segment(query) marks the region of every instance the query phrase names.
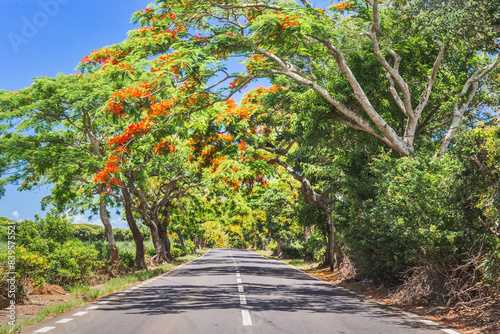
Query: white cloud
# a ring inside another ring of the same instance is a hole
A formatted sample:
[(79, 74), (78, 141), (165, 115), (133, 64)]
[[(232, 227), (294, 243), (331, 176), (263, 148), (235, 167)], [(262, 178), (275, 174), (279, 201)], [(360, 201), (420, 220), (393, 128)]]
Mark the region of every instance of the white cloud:
[(88, 219), (82, 214), (78, 214), (73, 216), (69, 218), (72, 219), (72, 223), (75, 224), (88, 223)]
[(97, 225), (101, 225), (101, 223), (100, 219), (96, 218), (90, 221), (89, 220), (87, 216), (83, 214), (75, 214), (77, 215), (70, 216), (69, 219), (73, 221), (71, 222), (74, 224), (81, 224), (83, 223)]
[(123, 229), (129, 229), (128, 223), (124, 220), (120, 218), (116, 218), (118, 219), (112, 219), (111, 222), (112, 227), (115, 227)]
[(18, 220), (20, 216), (18, 211), (14, 211), (13, 213), (12, 211), (12, 217), (13, 215), (14, 219)]

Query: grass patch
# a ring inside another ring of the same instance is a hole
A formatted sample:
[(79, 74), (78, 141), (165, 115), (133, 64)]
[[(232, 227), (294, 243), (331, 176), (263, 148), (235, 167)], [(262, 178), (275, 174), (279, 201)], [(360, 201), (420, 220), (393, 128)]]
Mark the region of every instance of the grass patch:
[(85, 303), (82, 299), (75, 299), (66, 303), (62, 303), (49, 306), (39, 311), (35, 317), (25, 318), (18, 321), (13, 326), (7, 324), (0, 327), (0, 334), (5, 334), (18, 332), (26, 326), (30, 325), (35, 324), (44, 320), (51, 315), (56, 315), (61, 313), (65, 311), (79, 306)]
[(319, 263), (315, 262), (307, 262), (303, 259), (279, 259), (278, 257), (270, 255), (269, 254), (267, 250), (251, 250), (254, 252), (267, 258), (269, 258), (281, 261), (302, 269), (306, 270), (319, 265)]
[(127, 287), (132, 284), (151, 278), (167, 271), (183, 263), (198, 258), (202, 253), (196, 253), (183, 256), (176, 259), (171, 263), (161, 265), (154, 269), (150, 270), (145, 270), (139, 271), (119, 277), (110, 279), (96, 286), (79, 285), (72, 286), (68, 288), (69, 292), (75, 296), (79, 297), (86, 301), (94, 299)]
[(13, 326), (7, 324), (0, 327), (0, 334), (5, 334), (14, 333), (20, 331), (25, 327), (29, 325), (35, 324), (44, 320), (49, 316), (55, 316), (69, 309), (77, 307), (90, 300), (92, 300), (125, 288), (132, 284), (148, 279), (165, 272), (181, 264), (195, 259), (201, 256), (207, 249), (200, 251), (196, 251), (196, 253), (183, 256), (176, 259), (171, 263), (162, 265), (150, 270), (144, 270), (107, 280), (96, 286), (78, 285), (68, 287), (68, 291), (77, 298), (65, 303), (61, 303), (46, 307), (39, 311), (37, 315), (33, 317), (21, 319)]

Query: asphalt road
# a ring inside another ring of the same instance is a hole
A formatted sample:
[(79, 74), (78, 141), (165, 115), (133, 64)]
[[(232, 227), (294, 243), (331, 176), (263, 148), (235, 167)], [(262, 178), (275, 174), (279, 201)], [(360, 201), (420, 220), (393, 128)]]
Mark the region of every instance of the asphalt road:
[(117, 334), (196, 333), (210, 334), (257, 333), (348, 333), (391, 334), (412, 333), (427, 334), (458, 333), (440, 327), (421, 318), (381, 305), (336, 286), (313, 278), (281, 262), (264, 258), (254, 253), (242, 250), (212, 249), (203, 256), (162, 275), (127, 290), (123, 290), (72, 310), (25, 330), (23, 333)]

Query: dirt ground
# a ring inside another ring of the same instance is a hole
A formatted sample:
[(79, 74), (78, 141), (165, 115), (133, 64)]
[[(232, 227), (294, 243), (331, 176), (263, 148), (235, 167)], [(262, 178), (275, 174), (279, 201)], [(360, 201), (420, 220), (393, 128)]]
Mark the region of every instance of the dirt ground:
[[(37, 313), (45, 307), (50, 306), (61, 303), (67, 303), (71, 300), (76, 298), (69, 294), (64, 295), (34, 295), (30, 296), (32, 303), (30, 304), (16, 304), (17, 321), (24, 318), (33, 317), (37, 315)], [(0, 325), (4, 325), (8, 323), (9, 319), (7, 316), (9, 311), (5, 309), (0, 310)]]
[(459, 331), (465, 334), (481, 334), (500, 333), (500, 307), (494, 308), (485, 305), (473, 309), (451, 310), (445, 313), (440, 313), (431, 311), (437, 307), (433, 306), (423, 306), (403, 304), (392, 298), (392, 292), (381, 286), (378, 286), (369, 281), (347, 281), (340, 278), (341, 276), (337, 270), (330, 274), (328, 268), (321, 269), (317, 269), (313, 267), (304, 267), (303, 269), (310, 273), (322, 279), (339, 285), (345, 288), (391, 306), (397, 307), (409, 312), (417, 314), (428, 318), (443, 325)]

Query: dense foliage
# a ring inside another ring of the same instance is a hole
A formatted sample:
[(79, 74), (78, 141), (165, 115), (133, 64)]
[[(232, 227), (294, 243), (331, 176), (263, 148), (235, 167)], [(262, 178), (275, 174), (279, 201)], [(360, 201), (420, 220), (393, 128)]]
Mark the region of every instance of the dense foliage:
[[(495, 111), (499, 106), (500, 35), (497, 0), (455, 0), (449, 1), (363, 0), (337, 3), (321, 10), (306, 1), (257, 0), (196, 1), (159, 0), (134, 15), (132, 20), (139, 25), (123, 42), (98, 49), (82, 59), (77, 75), (37, 78), (30, 87), (17, 92), (0, 91), (0, 160), (1, 184), (18, 183), (22, 191), (45, 183), (54, 185), (52, 193), (44, 202), (62, 211), (99, 213), (104, 229), (82, 224), (70, 230), (66, 221), (52, 212), (46, 219), (20, 223), (20, 251), (28, 261), (24, 265), (38, 275), (30, 278), (59, 280), (65, 284), (87, 277), (97, 256), (92, 247), (83, 245), (73, 237), (98, 244), (104, 238), (109, 246), (97, 246), (101, 254), (136, 268), (146, 268), (146, 254), (157, 264), (200, 247), (270, 248), (280, 256), (298, 256), (325, 262), (332, 270), (346, 262), (355, 267), (357, 277), (369, 277), (388, 284), (400, 284), (402, 297), (410, 295), (419, 300), (472, 303), (499, 283), (500, 264), (499, 183), (499, 131)], [(111, 229), (108, 211), (112, 206), (122, 211), (131, 231)], [(135, 252), (121, 252), (116, 241), (134, 240)], [(254, 87), (264, 77), (271, 87)], [(71, 253), (87, 255), (75, 258), (68, 259)]]

